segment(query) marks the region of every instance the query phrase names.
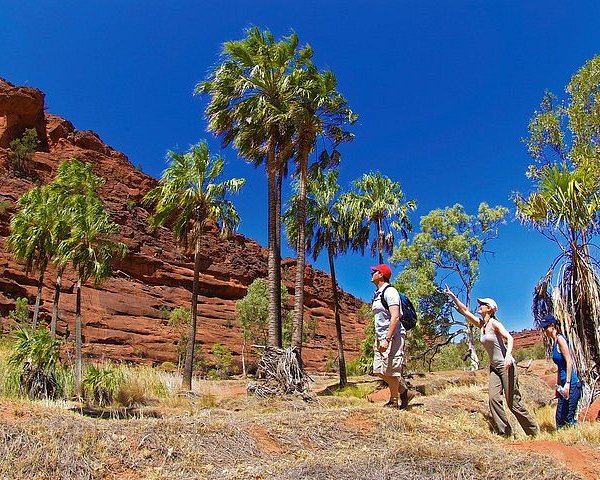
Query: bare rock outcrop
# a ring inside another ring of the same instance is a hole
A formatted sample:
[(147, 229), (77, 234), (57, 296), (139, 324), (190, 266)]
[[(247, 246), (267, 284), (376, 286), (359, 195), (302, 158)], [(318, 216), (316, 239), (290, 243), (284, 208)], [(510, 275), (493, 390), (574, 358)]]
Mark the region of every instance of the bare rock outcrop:
[[(44, 113), (44, 94), (36, 89), (15, 86), (0, 79), (0, 200), (7, 208), (0, 212), (0, 313), (4, 316), (13, 309), (16, 297), (28, 297), (31, 305), (35, 297), (37, 276), (26, 276), (22, 266), (16, 263), (5, 247), (11, 217), (19, 197), (37, 183), (46, 183), (52, 179), (61, 160), (75, 157), (92, 164), (95, 173), (107, 180), (100, 192), (112, 217), (120, 226), (119, 240), (128, 245), (129, 255), (114, 265), (114, 275), (98, 288), (87, 286), (83, 289), (83, 316), (84, 353), (89, 357), (152, 363), (175, 361), (180, 329), (168, 325), (163, 313), (165, 308), (188, 307), (190, 303), (193, 268), (192, 259), (178, 250), (170, 232), (164, 228), (152, 232), (148, 225), (149, 212), (141, 203), (142, 197), (157, 183), (155, 179), (135, 169), (125, 155), (104, 144), (98, 135), (90, 131), (77, 131), (70, 122), (56, 115)], [(223, 240), (214, 227), (202, 238), (202, 255), (198, 342), (206, 353), (216, 341), (230, 348), (238, 361), (242, 343), (242, 335), (236, 319), (235, 302), (244, 296), (253, 279), (267, 276), (267, 251), (254, 241), (239, 234)], [(324, 273), (306, 266), (305, 316), (316, 321), (316, 328), (303, 351), (303, 357), (309, 369), (323, 369), (326, 361), (336, 350), (330, 278)], [(6, 146), (26, 128), (35, 127), (46, 148), (34, 154), (29, 168), (36, 178), (18, 178), (8, 174)], [(357, 354), (364, 327), (355, 314), (363, 302), (343, 292), (341, 313), (347, 353), (350, 358)], [(67, 338), (74, 331), (75, 277), (67, 271), (62, 284), (58, 331)], [(51, 314), (53, 286), (56, 272), (51, 266), (45, 277), (40, 318), (48, 322)], [(294, 261), (287, 259), (285, 281), (293, 299)]]

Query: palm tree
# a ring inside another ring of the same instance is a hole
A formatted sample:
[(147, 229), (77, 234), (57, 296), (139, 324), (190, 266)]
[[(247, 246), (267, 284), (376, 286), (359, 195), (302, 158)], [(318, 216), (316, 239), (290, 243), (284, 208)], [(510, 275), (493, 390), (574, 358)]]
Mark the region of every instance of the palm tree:
[(408, 212), (416, 210), (416, 203), (413, 199), (402, 203), (404, 195), (399, 182), (395, 182), (378, 172), (372, 172), (353, 182), (354, 191), (346, 194), (350, 209), (354, 214), (354, 223), (361, 226), (353, 242), (354, 247), (364, 253), (365, 247), (369, 244), (372, 226), (375, 225), (376, 235), (371, 244), (371, 251), (372, 255), (378, 254), (379, 263), (384, 263), (384, 252), (388, 255), (392, 254), (395, 239), (394, 230), (399, 231), (404, 240), (412, 229), (411, 223), (407, 216)]
[(340, 157), (337, 148), (341, 142), (352, 140), (353, 136), (341, 128), (346, 124), (354, 123), (358, 117), (348, 108), (346, 99), (337, 91), (337, 81), (332, 71), (319, 72), (311, 62), (305, 69), (299, 69), (294, 72), (291, 78), (296, 87), (296, 97), (291, 103), (291, 111), (296, 131), (296, 173), (298, 181), (298, 194), (296, 199), (298, 220), (297, 224), (296, 253), (297, 251), (295, 290), (294, 326), (292, 343), (300, 352), (302, 347), (304, 303), (304, 275), (306, 246), (305, 229), (305, 209), (307, 190), (307, 176), (309, 165), (309, 157), (314, 148), (316, 140), (320, 137), (331, 142), (332, 148), (331, 155), (325, 149), (319, 157), (321, 168), (331, 165), (338, 165)]
[[(586, 168), (571, 169), (565, 163), (545, 165), (536, 175), (537, 189), (526, 198), (516, 195), (517, 215), (524, 223), (534, 226), (560, 246), (562, 252), (554, 261), (535, 289), (533, 310), (535, 319), (537, 323), (548, 313), (553, 312), (560, 321), (573, 349), (577, 370), (590, 384), (600, 373), (600, 297), (600, 282), (594, 267), (595, 262), (589, 251), (592, 234), (598, 227), (597, 213), (600, 209), (600, 176)], [(551, 286), (555, 272), (558, 272), (557, 288)]]
[[(570, 339), (578, 373), (589, 384), (593, 385), (600, 377), (600, 280), (598, 274), (598, 263), (591, 252), (594, 247), (591, 238), (599, 232), (600, 196), (600, 117), (598, 113), (600, 107), (599, 90), (600, 55), (596, 55), (585, 63), (572, 77), (566, 88), (567, 98), (560, 102), (550, 91), (544, 94), (540, 106), (529, 122), (529, 135), (525, 140), (532, 162), (527, 173), (534, 183), (534, 190), (526, 197), (516, 194), (517, 216), (525, 223), (531, 225), (557, 244), (562, 251), (535, 289), (533, 309), (536, 323), (550, 310), (561, 322), (562, 329)], [(555, 287), (551, 288), (553, 277), (557, 277)]]
[[(94, 174), (91, 164), (82, 162), (75, 158), (60, 163), (54, 180), (48, 185), (59, 207), (59, 211), (69, 211), (71, 205), (75, 205), (83, 197), (98, 197), (98, 191), (105, 181)], [(51, 334), (55, 336), (58, 317), (58, 310), (62, 280), (62, 276), (66, 267), (69, 262), (69, 258), (60, 258), (55, 255), (52, 260), (57, 269), (54, 292), (51, 325)], [(61, 215), (56, 229), (56, 241), (59, 243), (67, 238), (72, 228), (70, 224), (72, 219), (71, 215)]]
[(11, 223), (11, 232), (7, 240), (7, 246), (13, 253), (16, 259), (25, 263), (25, 270), (27, 275), (33, 268), (39, 272), (38, 285), (33, 320), (33, 328), (36, 330), (41, 298), (44, 277), (48, 264), (55, 255), (60, 239), (60, 233), (61, 216), (57, 198), (49, 187), (36, 187), (23, 195), (18, 202), (20, 209), (13, 217)]
[(192, 387), (192, 374), (197, 322), (197, 307), (199, 290), (200, 254), (200, 244), (204, 230), (211, 221), (220, 224), (222, 234), (227, 234), (234, 230), (239, 223), (239, 217), (234, 205), (225, 197), (231, 193), (236, 193), (245, 183), (244, 179), (235, 178), (219, 183), (215, 182), (223, 172), (224, 160), (219, 156), (211, 156), (206, 141), (192, 146), (186, 154), (180, 154), (172, 151), (167, 154), (170, 160), (168, 168), (164, 171), (159, 184), (146, 195), (145, 202), (155, 205), (155, 211), (150, 220), (151, 227), (156, 228), (162, 225), (170, 225), (177, 240), (185, 250), (192, 250), (194, 255), (194, 272), (191, 305), (191, 320), (185, 359), (182, 389), (190, 391)]
[(277, 42), (271, 32), (252, 27), (246, 31), (246, 37), (242, 40), (226, 42), (223, 47), (224, 62), (213, 71), (208, 80), (197, 84), (196, 93), (210, 94), (210, 101), (206, 109), (208, 120), (208, 130), (221, 137), (224, 146), (233, 143), (238, 150), (240, 156), (257, 165), (264, 163), (266, 167), (268, 190), (268, 269), (269, 291), (269, 343), (278, 347), (282, 345), (281, 324), (281, 289), (280, 218), (278, 211), (281, 179), (294, 149), (293, 135), (294, 127), (290, 114), (290, 103), (296, 96), (294, 84), (290, 79), (291, 72), (305, 65), (312, 55), (310, 47), (298, 48), (298, 38), (295, 33)]
[[(344, 351), (343, 336), (340, 315), (339, 295), (335, 271), (334, 259), (338, 254), (346, 251), (352, 234), (347, 219), (347, 209), (340, 198), (339, 193), (340, 188), (337, 182), (339, 174), (338, 170), (331, 170), (325, 174), (321, 169), (314, 169), (313, 174), (307, 183), (306, 210), (307, 251), (311, 253), (315, 261), (324, 248), (327, 252), (330, 270), (338, 351), (338, 358), (340, 382), (341, 388), (347, 384), (347, 378)], [(289, 207), (284, 216), (288, 238), (291, 242), (297, 237), (300, 224), (299, 216), (297, 212), (300, 202), (300, 195), (298, 191), (291, 198)]]
[(58, 249), (58, 257), (63, 263), (70, 262), (77, 276), (76, 291), (76, 316), (75, 320), (76, 350), (75, 387), (77, 396), (81, 398), (82, 355), (81, 288), (89, 279), (93, 279), (95, 287), (111, 275), (111, 261), (117, 255), (122, 256), (126, 255), (127, 248), (124, 244), (113, 241), (112, 237), (118, 232), (119, 228), (117, 224), (112, 222), (100, 198), (94, 195), (78, 195), (69, 202), (67, 213), (72, 230), (68, 238), (62, 241)]

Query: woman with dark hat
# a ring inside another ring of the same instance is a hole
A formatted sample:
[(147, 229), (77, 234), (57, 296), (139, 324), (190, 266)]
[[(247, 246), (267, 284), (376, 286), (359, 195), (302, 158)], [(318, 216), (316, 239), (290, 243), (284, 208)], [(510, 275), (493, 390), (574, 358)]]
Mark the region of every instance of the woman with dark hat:
[(508, 437), (512, 435), (512, 430), (503, 407), (504, 398), (509, 409), (513, 413), (527, 435), (534, 436), (539, 433), (539, 428), (534, 418), (527, 410), (521, 398), (515, 362), (512, 356), (513, 338), (495, 315), (498, 308), (497, 303), (491, 298), (478, 298), (478, 317), (468, 309), (446, 285), (444, 291), (452, 300), (458, 311), (472, 324), (481, 329), (480, 341), (490, 357), (489, 398), (489, 405), (493, 422), (499, 434)]
[(556, 386), (558, 402), (556, 413), (556, 425), (557, 429), (567, 426), (575, 425), (577, 422), (576, 412), (578, 403), (581, 396), (581, 383), (575, 370), (568, 343), (564, 336), (560, 333), (558, 320), (553, 315), (549, 314), (544, 317), (540, 323), (540, 326), (544, 333), (552, 342), (552, 359), (558, 368)]

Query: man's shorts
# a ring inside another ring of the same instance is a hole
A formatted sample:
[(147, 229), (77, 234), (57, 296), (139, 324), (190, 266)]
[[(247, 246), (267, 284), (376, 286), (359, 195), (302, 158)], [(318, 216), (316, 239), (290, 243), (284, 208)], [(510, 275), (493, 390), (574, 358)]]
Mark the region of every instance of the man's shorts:
[(386, 351), (380, 353), (377, 348), (379, 341), (378, 339), (374, 347), (373, 373), (376, 375), (381, 375), (401, 377), (402, 366), (404, 354), (405, 334), (402, 334), (394, 336)]

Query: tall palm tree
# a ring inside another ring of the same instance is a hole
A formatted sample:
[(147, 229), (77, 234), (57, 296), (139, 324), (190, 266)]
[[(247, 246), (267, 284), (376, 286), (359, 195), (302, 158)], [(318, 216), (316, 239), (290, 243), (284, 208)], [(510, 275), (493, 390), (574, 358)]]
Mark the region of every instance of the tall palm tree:
[(167, 153), (171, 163), (163, 173), (159, 185), (146, 194), (145, 202), (155, 205), (155, 211), (150, 220), (151, 227), (156, 228), (162, 225), (168, 225), (172, 230), (178, 242), (188, 251), (194, 251), (194, 272), (191, 305), (191, 321), (186, 352), (182, 389), (190, 391), (192, 387), (192, 375), (197, 323), (197, 309), (199, 289), (200, 255), (200, 244), (204, 230), (210, 222), (218, 222), (224, 235), (234, 230), (239, 223), (239, 216), (233, 204), (225, 198), (228, 194), (237, 193), (244, 184), (246, 179), (235, 178), (221, 182), (215, 182), (222, 174), (225, 162), (221, 156), (211, 156), (206, 141), (192, 146), (186, 154), (171, 152)]
[(56, 197), (48, 187), (35, 187), (20, 198), (17, 204), (20, 208), (11, 220), (11, 232), (7, 240), (7, 246), (13, 253), (16, 259), (25, 263), (25, 270), (27, 275), (33, 269), (39, 271), (38, 285), (33, 320), (33, 329), (37, 326), (44, 277), (48, 264), (55, 255), (60, 239), (59, 235), (61, 220), (59, 205)]
[(337, 148), (341, 142), (352, 140), (353, 135), (343, 129), (344, 125), (354, 123), (358, 117), (348, 108), (346, 99), (337, 91), (337, 80), (331, 71), (319, 72), (311, 62), (306, 68), (294, 71), (291, 78), (296, 88), (296, 98), (289, 104), (296, 131), (296, 174), (298, 181), (297, 210), (298, 219), (297, 224), (296, 252), (297, 252), (295, 290), (294, 326), (292, 343), (301, 352), (304, 308), (304, 278), (306, 243), (305, 232), (305, 209), (307, 190), (307, 175), (309, 167), (309, 157), (315, 146), (318, 137), (330, 142), (332, 153), (328, 154), (325, 149), (319, 157), (320, 168), (338, 164), (340, 157)]
[[(99, 199), (99, 188), (106, 183), (104, 179), (95, 175), (91, 164), (82, 162), (75, 157), (60, 163), (55, 177), (48, 187), (52, 192), (60, 211), (70, 211), (72, 206), (77, 204), (83, 197), (93, 197)], [(69, 262), (69, 258), (61, 258), (55, 255), (52, 260), (57, 269), (54, 292), (51, 325), (51, 334), (55, 336), (58, 317), (58, 311), (62, 279), (64, 271)], [(71, 223), (74, 218), (70, 215), (60, 215), (56, 230), (56, 241), (59, 243), (67, 238), (72, 227)], [(68, 254), (71, 252), (63, 252)]]
[[(336, 277), (334, 260), (337, 255), (347, 250), (352, 233), (348, 219), (348, 211), (339, 194), (340, 188), (337, 182), (339, 174), (338, 170), (331, 170), (325, 173), (320, 169), (313, 169), (313, 173), (307, 183), (307, 195), (305, 200), (306, 216), (305, 226), (307, 239), (306, 248), (315, 261), (324, 248), (327, 252), (330, 270), (338, 352), (339, 375), (341, 388), (347, 384), (347, 378), (344, 352), (343, 335), (340, 316), (339, 294)], [(288, 238), (291, 242), (297, 237), (300, 226), (299, 216), (297, 210), (300, 203), (300, 196), (298, 189), (290, 201), (290, 205), (284, 216)]]
[[(389, 177), (383, 175), (379, 172), (370, 172), (352, 183), (355, 190), (346, 194), (351, 210), (354, 214), (354, 223), (362, 226), (353, 242), (353, 246), (363, 252), (366, 246), (371, 242), (371, 251), (372, 255), (378, 254), (379, 263), (384, 263), (384, 253), (391, 255), (393, 250), (395, 238), (394, 231), (398, 231), (405, 240), (412, 229), (412, 225), (408, 217), (408, 212), (416, 210), (416, 203), (413, 199), (403, 202), (404, 195), (400, 183), (392, 181)], [(375, 226), (376, 236), (370, 241), (372, 226)]]
[(78, 195), (70, 201), (66, 214), (70, 217), (69, 221), (71, 228), (69, 237), (62, 241), (58, 249), (58, 257), (63, 263), (70, 262), (77, 276), (76, 289), (76, 312), (75, 325), (76, 345), (75, 388), (77, 396), (81, 397), (82, 361), (81, 287), (91, 278), (96, 287), (111, 274), (111, 261), (116, 256), (122, 256), (126, 255), (127, 247), (122, 243), (116, 242), (112, 239), (119, 229), (118, 225), (111, 220), (100, 198), (94, 195)]
[(240, 156), (257, 165), (265, 163), (268, 188), (268, 269), (269, 291), (269, 343), (278, 346), (282, 345), (281, 324), (281, 270), (280, 235), (278, 207), (281, 180), (287, 161), (291, 158), (294, 148), (293, 136), (294, 128), (290, 113), (290, 103), (296, 95), (294, 83), (290, 79), (291, 73), (306, 64), (312, 55), (310, 47), (298, 48), (298, 38), (295, 33), (277, 42), (269, 31), (262, 31), (255, 26), (246, 31), (246, 37), (242, 40), (226, 42), (223, 46), (224, 61), (213, 71), (207, 80), (196, 85), (196, 93), (206, 93), (211, 97), (205, 112), (208, 118), (208, 130), (221, 137), (224, 145), (233, 144), (238, 150)]

